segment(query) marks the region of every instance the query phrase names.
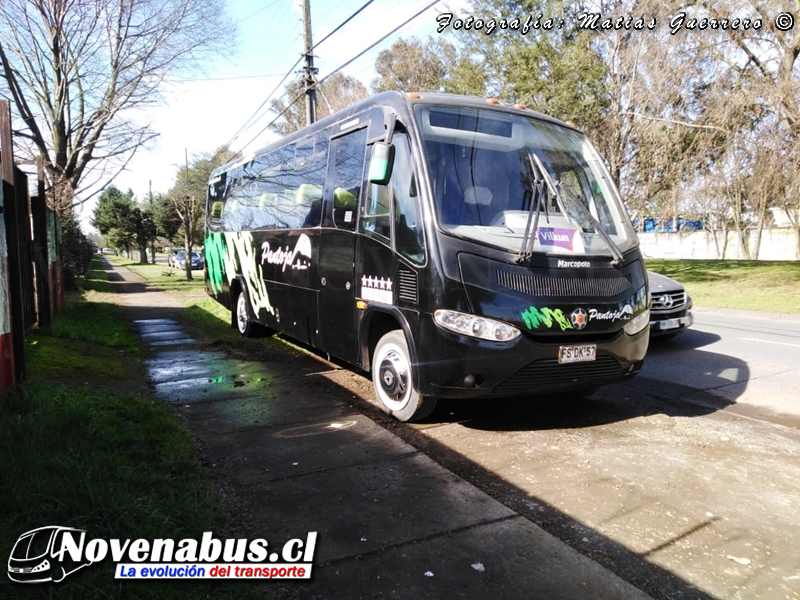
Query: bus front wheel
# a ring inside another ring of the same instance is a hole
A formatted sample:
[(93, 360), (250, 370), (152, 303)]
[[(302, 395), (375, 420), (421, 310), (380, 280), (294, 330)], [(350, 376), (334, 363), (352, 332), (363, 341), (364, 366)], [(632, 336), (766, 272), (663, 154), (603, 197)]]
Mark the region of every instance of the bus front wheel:
[(425, 418), (434, 410), (437, 398), (420, 394), (413, 388), (413, 376), (409, 350), (402, 331), (394, 330), (384, 335), (377, 344), (372, 359), (372, 376), (373, 384), (381, 409), (401, 421), (417, 421)]

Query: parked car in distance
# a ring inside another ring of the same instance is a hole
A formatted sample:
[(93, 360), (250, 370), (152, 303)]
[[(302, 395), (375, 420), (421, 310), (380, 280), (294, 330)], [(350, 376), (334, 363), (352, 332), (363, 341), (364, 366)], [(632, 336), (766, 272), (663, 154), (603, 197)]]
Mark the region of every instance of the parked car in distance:
[(177, 267), (175, 260), (180, 252), (185, 252), (178, 248), (172, 248), (169, 252), (167, 260), (168, 266), (173, 267)]
[[(202, 256), (197, 251), (191, 251), (191, 270), (202, 270), (204, 267), (204, 261)], [(184, 270), (186, 269), (186, 251), (180, 250), (175, 260), (175, 264), (177, 268)]]
[(652, 301), (650, 315), (650, 337), (672, 338), (693, 324), (692, 301), (682, 284), (671, 278), (648, 270), (648, 275)]

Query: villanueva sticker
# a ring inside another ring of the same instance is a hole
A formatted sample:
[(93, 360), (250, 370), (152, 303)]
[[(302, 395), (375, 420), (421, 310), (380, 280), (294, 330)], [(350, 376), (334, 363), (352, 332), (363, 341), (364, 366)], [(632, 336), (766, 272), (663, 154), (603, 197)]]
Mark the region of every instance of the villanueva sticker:
[(376, 277), (364, 275), (361, 279), (361, 284), (360, 297), (365, 300), (380, 302), (387, 304), (394, 304), (393, 299), (392, 282), (390, 278)]
[(574, 249), (574, 241), (577, 231), (572, 229), (549, 227), (539, 227), (537, 230), (537, 237), (540, 245), (545, 246), (558, 247), (573, 251)]

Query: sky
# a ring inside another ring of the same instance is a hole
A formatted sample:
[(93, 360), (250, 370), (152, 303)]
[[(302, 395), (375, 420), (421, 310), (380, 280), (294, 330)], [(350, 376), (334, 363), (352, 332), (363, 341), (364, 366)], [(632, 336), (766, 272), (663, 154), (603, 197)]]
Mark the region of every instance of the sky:
[[(253, 151), (276, 137), (265, 128), (274, 117), (265, 99), (280, 97), (286, 84), (280, 81), (290, 72), (287, 82), (298, 75), (290, 69), (302, 55), (304, 47), (301, 0), (228, 0), (229, 11), (239, 30), (237, 51), (232, 57), (218, 59), (204, 67), (204, 72), (189, 79), (174, 81), (165, 89), (165, 102), (142, 115), (160, 135), (147, 149), (139, 149), (126, 170), (111, 183), (122, 191), (132, 190), (137, 201), (146, 198), (151, 190), (155, 194), (168, 192), (174, 183), (176, 172), (195, 157), (229, 143), (234, 150)], [(375, 0), (341, 29), (319, 45), (314, 52), (318, 78), (324, 78), (434, 1), (432, 0)], [(378, 54), (400, 38), (416, 37), (423, 40), (436, 32), (436, 16), (466, 1), (440, 1), (366, 54), (343, 69), (343, 73), (361, 80), (368, 88), (375, 76), (374, 65)], [(312, 39), (316, 44), (362, 7), (368, 0), (311, 0)], [(96, 201), (86, 202), (80, 220), (88, 226)]]

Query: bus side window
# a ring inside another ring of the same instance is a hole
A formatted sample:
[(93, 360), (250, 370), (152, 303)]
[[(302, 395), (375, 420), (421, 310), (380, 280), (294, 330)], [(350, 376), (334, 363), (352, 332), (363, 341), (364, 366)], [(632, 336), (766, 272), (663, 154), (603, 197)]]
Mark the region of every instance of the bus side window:
[(320, 225), (322, 214), (322, 199), (328, 152), (328, 142), (322, 135), (318, 135), (312, 152), (301, 170), (301, 183), (298, 189), (297, 203), (300, 208), (300, 216), (302, 216), (301, 227), (311, 227)]
[(354, 230), (356, 225), (356, 211), (364, 177), (364, 171), (367, 129), (364, 128), (331, 140), (331, 152), (333, 156), (334, 182), (333, 213), (333, 220), (336, 227), (342, 229)]
[(273, 152), (256, 159), (257, 176), (251, 184), (249, 193), (251, 197), (251, 208), (253, 215), (251, 226), (254, 229), (274, 228), (279, 221), (277, 194), (282, 188), (281, 152)]
[(364, 213), (361, 220), (361, 229), (364, 233), (371, 234), (381, 237), (388, 243), (391, 235), (391, 190), (389, 185), (379, 185), (374, 183), (369, 184), (368, 195), (364, 209)]
[(396, 251), (410, 260), (417, 263), (425, 263), (425, 248), (416, 178), (414, 174), (407, 134), (400, 132), (396, 132), (393, 140), (396, 150), (394, 168), (390, 185), (394, 196), (394, 239)]
[(225, 203), (225, 192), (227, 177), (227, 172), (222, 172), (213, 183), (209, 184), (207, 200), (208, 209), (207, 220), (207, 225), (210, 231), (218, 231), (222, 229), (222, 219)]
[(370, 184), (360, 226), (362, 232), (384, 239), (388, 242), (391, 236), (391, 225), (394, 220), (394, 232), (395, 248), (397, 252), (415, 262), (424, 263), (425, 246), (419, 209), (419, 203), (416, 180), (412, 168), (407, 134), (397, 131), (394, 136), (395, 156), (393, 172), (390, 182), (386, 185)]

